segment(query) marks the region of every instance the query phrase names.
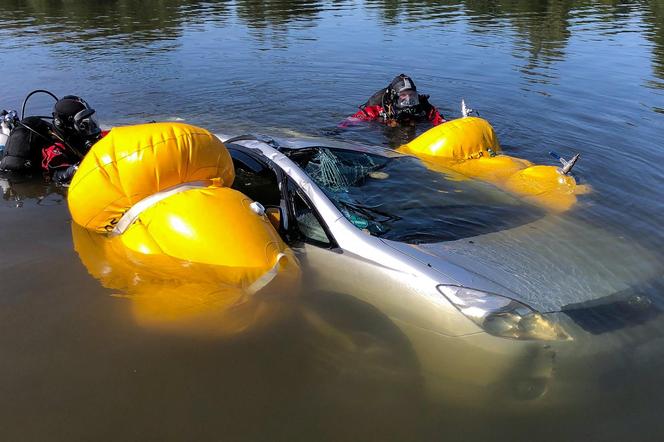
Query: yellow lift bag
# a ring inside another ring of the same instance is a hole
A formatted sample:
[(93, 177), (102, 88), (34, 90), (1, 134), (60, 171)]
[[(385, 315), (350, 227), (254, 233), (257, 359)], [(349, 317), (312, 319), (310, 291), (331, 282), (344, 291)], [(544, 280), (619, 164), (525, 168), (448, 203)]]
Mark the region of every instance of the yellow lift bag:
[(131, 250), (144, 254), (169, 256), (177, 259), (226, 268), (224, 278), (227, 284), (248, 289), (275, 266), (280, 259), (287, 258), (293, 262), (294, 257), (265, 215), (256, 213), (249, 205), (253, 202), (241, 192), (228, 188), (208, 187), (190, 189), (173, 195), (144, 210), (128, 228), (120, 235), (122, 243)]
[(230, 155), (221, 141), (208, 131), (194, 126), (177, 123), (156, 123), (114, 128), (92, 148), (82, 161), (70, 184), (68, 195), (69, 208), (74, 221), (83, 227), (103, 232), (110, 232), (127, 209), (148, 196), (183, 183), (206, 182), (216, 178), (219, 186), (230, 186), (234, 179), (234, 169)]
[[(222, 142), (204, 129), (178, 123), (158, 123), (114, 129), (91, 149), (73, 178), (68, 197), (69, 208), (75, 223), (88, 230), (73, 228), (76, 249), (92, 275), (101, 280), (104, 286), (126, 292), (133, 300), (133, 310), (138, 321), (143, 324), (164, 327), (180, 325), (202, 327), (206, 318), (216, 318), (209, 324), (220, 331), (227, 325), (236, 330), (257, 319), (253, 308), (245, 309), (254, 294), (277, 290), (284, 296), (297, 291), (300, 273), (296, 258), (277, 233), (260, 206), (241, 193), (230, 188), (234, 178), (233, 160)], [(229, 314), (239, 309), (250, 315), (241, 317)], [(219, 319), (226, 321), (225, 325), (218, 324)]]
[(420, 157), (430, 169), (445, 172), (453, 171), (466, 177), (486, 181), (540, 206), (556, 212), (562, 212), (571, 208), (577, 202), (576, 195), (587, 192), (587, 186), (578, 186), (573, 176), (562, 174), (556, 166), (534, 165), (529, 161), (502, 154), (498, 140), (492, 127), (486, 120), (475, 117), (467, 117), (447, 122), (430, 129), (409, 143), (400, 147), (398, 151)]

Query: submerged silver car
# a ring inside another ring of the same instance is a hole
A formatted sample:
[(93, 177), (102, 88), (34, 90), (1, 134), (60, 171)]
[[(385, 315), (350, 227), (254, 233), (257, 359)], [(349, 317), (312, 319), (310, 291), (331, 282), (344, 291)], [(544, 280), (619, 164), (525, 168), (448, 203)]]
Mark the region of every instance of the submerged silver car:
[(274, 140), (245, 136), (230, 138), (222, 136), (237, 168), (234, 187), (281, 216), (280, 234), (299, 256), (308, 287), (347, 294), (379, 311), (403, 333), (414, 350), (429, 393), (435, 397), (478, 404), (498, 401), (504, 405), (556, 404), (575, 394), (605, 391), (608, 377), (617, 366), (658, 371), (663, 367), (661, 314), (662, 258), (614, 234), (569, 217), (549, 215), (485, 183), (431, 171), (418, 159), (384, 148), (305, 140)]

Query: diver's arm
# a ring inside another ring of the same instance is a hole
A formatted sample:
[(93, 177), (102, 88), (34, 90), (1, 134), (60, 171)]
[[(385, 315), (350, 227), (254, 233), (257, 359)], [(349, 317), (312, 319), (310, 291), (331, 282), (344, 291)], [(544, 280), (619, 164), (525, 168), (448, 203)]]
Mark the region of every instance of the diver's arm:
[(362, 106), (359, 111), (352, 115), (348, 117), (338, 124), (338, 127), (343, 128), (358, 124), (362, 122), (369, 121), (374, 121), (379, 119), (381, 115), (382, 107), (378, 105), (374, 106)]
[(436, 126), (447, 121), (445, 119), (440, 113), (435, 106), (433, 106), (428, 100), (430, 95), (419, 95), (419, 99), (423, 109), (426, 111), (427, 119), (431, 122), (433, 126)]
[(428, 113), (428, 118), (430, 122), (431, 122), (433, 126), (436, 126), (447, 121), (444, 118), (434, 106), (431, 106), (431, 108)]
[(48, 147), (47, 147), (42, 150), (42, 169), (50, 176), (53, 181), (63, 184), (70, 181), (78, 166), (77, 163), (72, 162), (69, 157), (65, 152), (64, 144), (56, 143)]
[(52, 174), (52, 180), (60, 184), (66, 184), (70, 182), (74, 174), (78, 168), (78, 164), (74, 164), (65, 168), (59, 168), (55, 170)]

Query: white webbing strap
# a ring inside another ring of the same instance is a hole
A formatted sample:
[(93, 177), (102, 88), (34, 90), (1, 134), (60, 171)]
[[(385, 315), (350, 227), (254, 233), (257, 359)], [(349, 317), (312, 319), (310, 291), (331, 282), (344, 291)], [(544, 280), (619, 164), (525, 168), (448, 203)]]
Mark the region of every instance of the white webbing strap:
[(125, 212), (111, 232), (110, 236), (115, 236), (124, 233), (143, 211), (153, 206), (159, 202), (173, 195), (189, 190), (199, 188), (206, 187), (211, 183), (206, 181), (197, 181), (195, 182), (185, 183), (174, 186), (151, 195), (143, 199), (135, 204)]
[(270, 270), (265, 273), (255, 281), (246, 289), (249, 294), (254, 294), (263, 288), (273, 280), (277, 275), (281, 264), (283, 259), (287, 259), (286, 254), (282, 253), (279, 253), (276, 258), (276, 262)]

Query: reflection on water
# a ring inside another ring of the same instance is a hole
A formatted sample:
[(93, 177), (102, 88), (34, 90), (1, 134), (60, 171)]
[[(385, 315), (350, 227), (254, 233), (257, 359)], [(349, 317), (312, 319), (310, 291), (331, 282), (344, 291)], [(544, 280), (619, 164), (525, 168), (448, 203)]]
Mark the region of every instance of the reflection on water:
[(314, 26), (319, 14), (323, 7), (322, 2), (310, 1), (292, 1), (276, 0), (264, 2), (258, 1), (241, 0), (237, 2), (237, 15), (252, 28), (262, 28), (269, 27), (278, 28), (285, 30), (293, 25), (300, 26)]
[[(49, 44), (72, 43), (87, 51), (102, 50), (109, 47), (140, 47), (148, 43), (160, 43), (161, 48), (169, 48), (162, 42), (181, 38), (184, 25), (193, 27), (209, 22), (223, 22), (227, 14), (227, 2), (210, 3), (198, 1), (184, 2), (177, 0), (158, 0), (146, 1), (121, 0), (101, 3), (92, 8), (86, 1), (2, 1), (3, 17), (2, 22), (4, 31), (9, 31), (9, 37), (27, 37), (28, 44), (40, 44), (44, 34), (49, 35)], [(39, 35), (34, 35), (38, 29)]]
[(658, 0), (634, 3), (624, 2), (611, 2), (601, 3), (585, 0), (563, 2), (546, 0), (536, 2), (515, 0), (499, 1), (468, 0), (431, 1), (384, 1), (368, 0), (367, 7), (376, 10), (385, 24), (389, 26), (401, 26), (406, 21), (422, 26), (450, 25), (461, 19), (467, 20), (469, 31), (482, 34), (501, 32), (511, 28), (519, 39), (515, 43), (515, 57), (524, 59), (524, 65), (519, 69), (528, 81), (547, 83), (559, 77), (552, 65), (556, 61), (564, 60), (566, 48), (574, 31), (590, 27), (599, 31), (602, 38), (611, 40), (614, 36), (624, 31), (631, 32), (628, 28), (633, 24), (634, 18), (643, 16), (644, 22), (639, 30), (655, 45), (653, 62), (656, 75), (663, 79), (662, 67), (664, 63), (664, 7)]
[(66, 190), (61, 186), (51, 183), (45, 183), (41, 176), (15, 176), (11, 174), (2, 173), (0, 176), (0, 190), (2, 193), (2, 200), (0, 206), (7, 207), (21, 208), (25, 203), (44, 206), (45, 205), (64, 205), (66, 200)]
[[(167, 41), (176, 41), (184, 32), (211, 24), (225, 26), (233, 12), (251, 28), (272, 28), (286, 31), (290, 28), (315, 26), (324, 11), (354, 10), (359, 6), (349, 1), (336, 2), (332, 5), (319, 1), (302, 2), (275, 0), (264, 2), (241, 0), (234, 3), (227, 1), (214, 2), (171, 0), (151, 0), (142, 2), (123, 0), (104, 2), (91, 9), (85, 1), (27, 1), (3, 0), (2, 5), (2, 29), (4, 37), (21, 38), (21, 46), (41, 43), (47, 35), (49, 44), (72, 43), (91, 51), (118, 46), (130, 48), (160, 43), (163, 50), (174, 47), (162, 44)], [(662, 67), (664, 63), (664, 7), (658, 0), (635, 3), (612, 2), (603, 4), (586, 0), (560, 2), (547, 0), (536, 2), (514, 0), (498, 2), (448, 0), (443, 2), (421, 1), (385, 1), (367, 0), (365, 7), (371, 11), (376, 11), (385, 25), (398, 27), (408, 23), (423, 27), (452, 24), (461, 19), (467, 20), (469, 32), (483, 33), (500, 32), (511, 28), (518, 37), (515, 56), (524, 58), (526, 64), (520, 68), (525, 77), (530, 77), (536, 68), (565, 58), (565, 50), (574, 29), (580, 30), (593, 25), (606, 39), (626, 29), (636, 17), (643, 18), (642, 30), (644, 36), (654, 44), (654, 66), (657, 76), (663, 79)], [(12, 42), (5, 38), (3, 44), (13, 47)]]
[[(0, 61), (4, 77), (0, 108), (18, 108), (29, 90), (45, 87), (61, 95), (72, 92), (89, 99), (106, 125), (180, 119), (226, 133), (319, 134), (396, 148), (426, 127), (396, 129), (369, 124), (341, 132), (335, 125), (399, 72), (408, 72), (448, 118), (458, 117), (461, 97), (493, 123), (506, 153), (550, 165), (549, 150), (565, 155), (581, 151), (576, 177), (594, 189), (565, 220), (573, 225), (580, 221), (604, 232), (603, 250), (611, 250), (611, 237), (624, 246), (637, 241), (647, 263), (626, 271), (654, 299), (660, 301), (664, 210), (661, 138), (664, 97), (664, 6), (661, 1), (527, 0), (365, 1), (254, 1), (116, 0), (93, 4), (81, 1), (0, 0)], [(404, 327), (359, 298), (360, 283), (340, 275), (327, 275), (338, 284), (318, 290), (313, 281), (305, 281), (303, 293), (268, 306), (271, 320), (262, 322), (252, 302), (242, 318), (264, 327), (243, 327), (221, 314), (207, 324), (240, 333), (193, 333), (141, 320), (127, 285), (115, 286), (90, 270), (76, 251), (63, 188), (43, 184), (40, 176), (28, 179), (0, 176), (0, 351), (0, 440), (146, 439), (311, 440), (566, 440), (583, 438), (619, 440), (662, 440), (662, 318), (631, 304), (627, 312), (637, 319), (617, 333), (606, 332), (549, 347), (538, 344), (528, 347), (520, 364), (495, 374), (509, 389), (484, 384), (478, 389), (493, 398), (478, 405), (469, 391), (433, 393), (435, 380), (448, 387), (462, 385), (445, 377), (433, 379), (423, 366), (429, 356), (446, 368), (469, 361), (469, 352), (419, 344)], [(614, 330), (627, 299), (610, 305), (579, 304), (560, 321), (575, 321), (593, 331)], [(564, 242), (577, 257), (563, 266), (571, 279), (581, 274), (595, 281), (604, 270), (600, 260), (619, 261), (611, 256), (593, 257), (581, 245), (596, 238)], [(146, 272), (142, 287), (152, 287), (169, 275)], [(177, 284), (171, 294), (198, 294)], [(486, 367), (472, 362), (462, 375)], [(516, 260), (513, 269), (517, 279), (525, 273)], [(556, 288), (564, 290), (565, 277), (558, 278)]]
[(290, 304), (299, 291), (296, 267), (287, 272), (282, 272), (264, 288), (257, 293), (252, 293), (240, 284), (236, 284), (238, 269), (181, 260), (164, 254), (147, 254), (139, 253), (126, 246), (119, 237), (108, 238), (72, 223), (72, 232), (74, 248), (91, 276), (99, 280), (104, 287), (119, 292), (114, 295), (130, 300), (133, 319), (140, 325), (152, 329), (170, 331), (184, 335), (207, 336), (232, 336), (269, 325), (288, 315)]

